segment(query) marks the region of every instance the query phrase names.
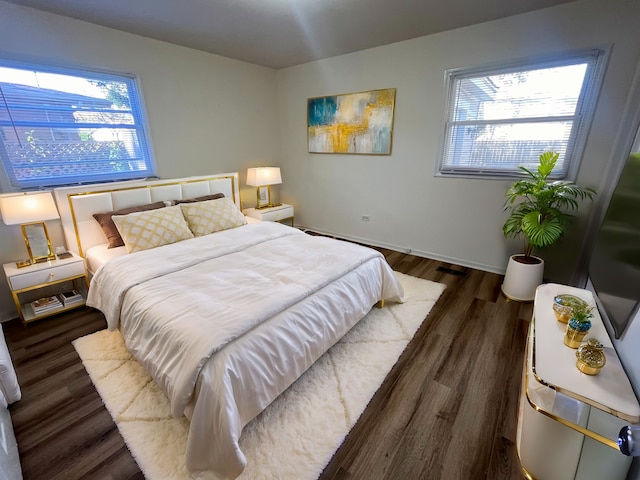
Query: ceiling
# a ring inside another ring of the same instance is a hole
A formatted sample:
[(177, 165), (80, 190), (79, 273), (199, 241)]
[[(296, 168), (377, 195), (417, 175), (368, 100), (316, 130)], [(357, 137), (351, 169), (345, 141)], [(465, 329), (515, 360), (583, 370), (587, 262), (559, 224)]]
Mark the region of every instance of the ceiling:
[(573, 0), (106, 0), (6, 0), (11, 3), (30, 7), (140, 35), (260, 65), (277, 69), (453, 29), (569, 2)]

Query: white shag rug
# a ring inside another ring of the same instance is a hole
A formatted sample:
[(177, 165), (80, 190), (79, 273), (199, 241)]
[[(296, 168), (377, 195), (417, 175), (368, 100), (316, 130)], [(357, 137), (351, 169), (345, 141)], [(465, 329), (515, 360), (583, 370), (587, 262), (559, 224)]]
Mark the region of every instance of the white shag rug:
[[(243, 429), (240, 446), (246, 456), (248, 464), (240, 479), (312, 480), (318, 477), (359, 417), (445, 288), (442, 284), (416, 278), (396, 272), (408, 299), (405, 304), (388, 304), (383, 308), (375, 308), (262, 413)], [(150, 480), (191, 479), (185, 467), (185, 447), (189, 423), (186, 418), (176, 419), (171, 416), (168, 400), (139, 363), (128, 353), (120, 333), (105, 330), (77, 339), (73, 343), (91, 379), (145, 477)]]

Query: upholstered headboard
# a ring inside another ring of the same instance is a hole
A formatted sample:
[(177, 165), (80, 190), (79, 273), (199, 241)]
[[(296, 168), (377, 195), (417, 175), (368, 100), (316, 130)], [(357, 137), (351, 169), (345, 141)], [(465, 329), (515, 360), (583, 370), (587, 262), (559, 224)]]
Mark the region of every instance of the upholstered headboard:
[(239, 208), (241, 207), (237, 172), (212, 175), (161, 180), (134, 181), (55, 188), (54, 194), (58, 207), (68, 249), (82, 256), (92, 246), (106, 243), (107, 239), (101, 227), (93, 217), (93, 213), (102, 213), (155, 202), (188, 199), (218, 193), (222, 193), (233, 200)]

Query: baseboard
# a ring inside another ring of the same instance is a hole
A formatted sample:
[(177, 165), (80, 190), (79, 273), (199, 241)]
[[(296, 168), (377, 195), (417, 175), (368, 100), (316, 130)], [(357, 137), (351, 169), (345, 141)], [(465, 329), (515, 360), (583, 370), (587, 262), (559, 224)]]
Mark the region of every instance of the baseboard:
[(507, 267), (499, 268), (493, 266), (469, 261), (464, 259), (444, 256), (433, 252), (417, 250), (389, 243), (376, 241), (371, 239), (359, 237), (351, 235), (323, 231), (318, 229), (305, 227), (296, 225), (297, 228), (303, 231), (309, 231), (319, 234), (382, 248), (386, 248), (398, 252), (410, 254), (418, 257), (427, 258), (466, 267), (497, 274), (504, 275)]

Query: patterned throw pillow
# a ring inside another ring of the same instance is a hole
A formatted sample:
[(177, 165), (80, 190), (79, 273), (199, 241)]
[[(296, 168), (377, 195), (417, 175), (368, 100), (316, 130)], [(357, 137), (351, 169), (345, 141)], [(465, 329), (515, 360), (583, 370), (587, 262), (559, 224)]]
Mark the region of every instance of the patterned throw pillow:
[(108, 248), (113, 248), (125, 245), (112, 219), (113, 215), (124, 215), (137, 212), (145, 211), (167, 207), (164, 202), (156, 202), (148, 204), (125, 208), (114, 211), (102, 213), (96, 213), (92, 215), (98, 222), (102, 228), (109, 242)]
[(159, 209), (119, 216), (113, 216), (112, 218), (122, 237), (126, 248), (129, 253), (152, 248), (172, 243), (193, 237), (178, 205)]
[(221, 198), (214, 200), (181, 204), (179, 206), (191, 230), (196, 237), (224, 230), (241, 226), (246, 224), (246, 219), (235, 204), (230, 198)]

